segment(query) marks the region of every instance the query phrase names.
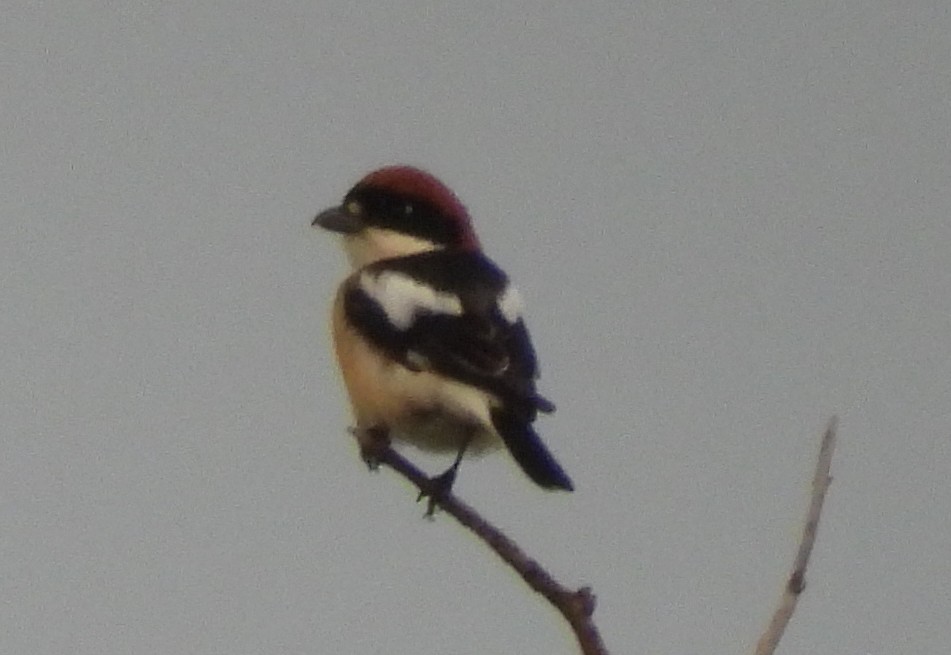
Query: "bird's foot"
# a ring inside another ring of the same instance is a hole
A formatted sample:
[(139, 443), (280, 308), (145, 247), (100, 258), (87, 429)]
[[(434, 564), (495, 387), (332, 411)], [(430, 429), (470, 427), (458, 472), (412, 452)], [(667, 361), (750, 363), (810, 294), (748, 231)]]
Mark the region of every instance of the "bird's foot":
[(391, 443), (388, 430), (382, 427), (371, 427), (367, 428), (353, 427), (349, 430), (356, 438), (359, 445), (361, 457), (371, 471), (378, 469), (380, 462)]
[(427, 518), (433, 518), (437, 505), (442, 501), (450, 494), (455, 481), (458, 468), (458, 461), (441, 474), (430, 478), (418, 495), (417, 502), (421, 501), (423, 498), (427, 498), (427, 510), (424, 515)]

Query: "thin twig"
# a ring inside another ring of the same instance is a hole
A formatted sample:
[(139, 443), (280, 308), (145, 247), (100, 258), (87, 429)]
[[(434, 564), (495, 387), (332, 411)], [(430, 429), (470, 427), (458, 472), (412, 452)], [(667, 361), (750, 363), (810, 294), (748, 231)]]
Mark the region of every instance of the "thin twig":
[[(583, 587), (575, 591), (568, 589), (559, 583), (535, 560), (530, 557), (513, 541), (483, 518), (473, 509), (451, 493), (444, 493), (433, 499), (437, 505), (480, 538), (504, 561), (515, 570), (532, 589), (546, 598), (566, 619), (577, 638), (581, 651), (585, 655), (608, 655), (592, 617), (596, 604), (594, 595), (589, 587)], [(431, 492), (430, 478), (418, 468), (388, 445), (382, 444), (372, 453), (375, 460), (392, 468), (412, 483), (423, 493)]]
[(819, 520), (825, 497), (831, 482), (830, 469), (835, 446), (837, 420), (834, 416), (829, 422), (822, 439), (812, 485), (811, 500), (796, 558), (778, 606), (766, 630), (760, 638), (757, 644), (755, 655), (772, 655), (776, 648), (793, 614), (800, 596), (805, 587), (805, 573), (816, 538)]

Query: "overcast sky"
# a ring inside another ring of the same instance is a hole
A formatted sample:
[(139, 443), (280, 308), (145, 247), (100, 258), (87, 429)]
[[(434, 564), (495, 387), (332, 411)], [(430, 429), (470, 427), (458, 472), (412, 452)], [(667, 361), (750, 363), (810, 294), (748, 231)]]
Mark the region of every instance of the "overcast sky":
[[(858, 655), (947, 654), (951, 623), (951, 12), (946, 1), (524, 3), (426, 2), (9, 2), (0, 29), (0, 652), (30, 654), (267, 654), (354, 653), (569, 654), (576, 646), (560, 619), (482, 546), (444, 515), (427, 522), (412, 490), (391, 472), (367, 473), (345, 428), (350, 420), (326, 332), (330, 298), (347, 265), (332, 235), (310, 229), (310, 219), (374, 166), (402, 161), (424, 166), (452, 186), (468, 206), (488, 252), (520, 286), (543, 370), (541, 388), (560, 408), (538, 428), (576, 483), (575, 494), (543, 493), (502, 454), (464, 463), (455, 490), (570, 585), (590, 584), (599, 598), (596, 620), (612, 653), (713, 654), (748, 652), (773, 608), (794, 552), (820, 432), (832, 413), (842, 418), (834, 480), (803, 600), (780, 649), (784, 653)], [(405, 451), (435, 473), (450, 462)]]

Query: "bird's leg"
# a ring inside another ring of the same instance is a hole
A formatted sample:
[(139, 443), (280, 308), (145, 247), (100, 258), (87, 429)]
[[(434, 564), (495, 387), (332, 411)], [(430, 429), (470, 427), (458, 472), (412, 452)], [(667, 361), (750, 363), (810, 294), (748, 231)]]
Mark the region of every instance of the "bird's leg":
[(358, 426), (350, 428), (350, 432), (356, 437), (359, 445), (361, 457), (370, 470), (376, 470), (378, 467), (383, 454), (390, 445), (389, 429), (383, 426), (360, 427)]
[(417, 502), (423, 498), (428, 497), (426, 517), (433, 517), (437, 503), (450, 493), (455, 480), (460, 463), (472, 439), (471, 433), (463, 441), (452, 465), (442, 473), (429, 479), (426, 489), (420, 491)]

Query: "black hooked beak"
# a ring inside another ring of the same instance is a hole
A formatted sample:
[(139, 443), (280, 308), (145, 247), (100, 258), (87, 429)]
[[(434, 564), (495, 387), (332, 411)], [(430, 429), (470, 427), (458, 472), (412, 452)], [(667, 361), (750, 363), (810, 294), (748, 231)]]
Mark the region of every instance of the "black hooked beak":
[(344, 234), (354, 234), (366, 227), (362, 218), (358, 213), (348, 211), (345, 205), (341, 205), (324, 210), (317, 215), (312, 223), (312, 226), (319, 227), (332, 231)]

